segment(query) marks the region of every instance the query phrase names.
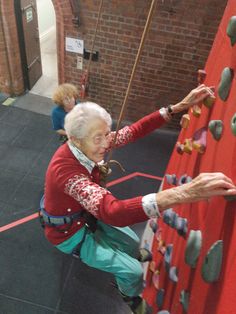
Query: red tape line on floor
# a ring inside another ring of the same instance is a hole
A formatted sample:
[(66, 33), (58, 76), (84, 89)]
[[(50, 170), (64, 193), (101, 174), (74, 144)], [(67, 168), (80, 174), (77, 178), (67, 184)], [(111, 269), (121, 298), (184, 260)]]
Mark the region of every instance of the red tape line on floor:
[[(117, 184), (121, 183), (130, 179), (137, 176), (147, 177), (148, 178), (162, 181), (162, 177), (155, 176), (147, 174), (136, 172), (120, 178), (112, 181), (107, 184), (107, 187), (110, 187)], [(8, 230), (17, 226), (25, 223), (34, 219), (38, 218), (38, 213), (34, 213), (34, 214), (28, 216), (11, 223), (8, 224), (4, 226), (0, 227), (0, 233), (4, 231)]]

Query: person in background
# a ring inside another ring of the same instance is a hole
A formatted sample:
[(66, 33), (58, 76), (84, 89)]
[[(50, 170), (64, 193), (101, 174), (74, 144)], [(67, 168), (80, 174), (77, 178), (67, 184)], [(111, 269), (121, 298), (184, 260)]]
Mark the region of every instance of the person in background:
[(51, 114), (53, 129), (59, 134), (61, 143), (63, 143), (68, 140), (67, 139), (66, 133), (64, 127), (64, 120), (67, 113), (78, 103), (79, 92), (76, 86), (73, 85), (68, 83), (64, 83), (64, 84), (59, 85), (54, 92), (52, 99), (55, 104)]
[[(104, 159), (106, 153), (111, 149), (115, 135), (111, 130), (111, 116), (104, 108), (95, 103), (85, 102), (73, 108), (65, 117), (65, 129), (69, 140), (56, 151), (50, 162), (46, 173), (44, 206), (42, 206), (41, 216), (45, 225), (45, 236), (56, 248), (65, 253), (77, 256), (87, 265), (113, 274), (120, 293), (135, 314), (148, 314), (148, 305), (141, 296), (143, 289), (143, 281), (142, 254), (140, 256), (139, 239), (135, 233), (129, 226), (133, 224), (146, 221), (151, 218), (157, 218), (162, 216), (162, 211), (181, 203), (189, 203), (207, 199), (219, 195), (236, 195), (236, 187), (230, 178), (221, 173), (206, 173), (200, 174), (190, 182), (157, 193), (154, 185), (154, 192), (143, 196), (139, 195), (129, 199), (119, 200), (107, 189), (101, 186), (100, 181), (99, 163)], [(213, 93), (210, 88), (201, 85), (194, 89), (181, 101), (177, 104), (162, 108), (146, 116), (134, 123), (119, 130), (116, 139), (115, 147), (119, 147), (139, 139), (158, 128), (171, 119), (172, 115), (186, 110), (192, 106), (200, 103), (207, 97)]]

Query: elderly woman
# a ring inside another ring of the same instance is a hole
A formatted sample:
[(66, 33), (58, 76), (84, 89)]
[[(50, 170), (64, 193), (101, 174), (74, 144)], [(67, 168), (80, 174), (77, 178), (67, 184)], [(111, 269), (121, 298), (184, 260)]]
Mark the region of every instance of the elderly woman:
[[(45, 234), (48, 240), (61, 251), (68, 254), (76, 253), (84, 263), (90, 266), (113, 274), (120, 292), (129, 305), (134, 313), (146, 313), (147, 306), (144, 300), (139, 296), (143, 288), (143, 274), (142, 267), (139, 261), (139, 240), (137, 236), (128, 226), (137, 223), (145, 221), (152, 217), (160, 217), (163, 210), (180, 203), (192, 202), (218, 195), (229, 195), (236, 194), (236, 188), (231, 179), (220, 173), (209, 173), (201, 174), (189, 183), (156, 193), (152, 193), (144, 196), (138, 196), (130, 199), (120, 200), (116, 198), (105, 188), (101, 187), (100, 182), (99, 164), (111, 147), (116, 132), (111, 132), (111, 117), (103, 108), (93, 102), (85, 102), (73, 108), (67, 115), (65, 119), (65, 128), (69, 141), (63, 145), (57, 150), (50, 163), (46, 174), (45, 197), (45, 209), (42, 213), (45, 224)], [(182, 101), (174, 105), (159, 110), (146, 116), (135, 123), (119, 130), (115, 145), (117, 147), (127, 144), (148, 134), (158, 128), (171, 118), (172, 114), (180, 112), (201, 101), (213, 92), (203, 84), (189, 93)]]
[(52, 99), (55, 104), (51, 114), (53, 129), (60, 135), (60, 139), (63, 143), (67, 138), (66, 133), (64, 129), (64, 120), (67, 113), (76, 105), (78, 101), (79, 93), (78, 89), (74, 85), (67, 83), (58, 86), (54, 92)]

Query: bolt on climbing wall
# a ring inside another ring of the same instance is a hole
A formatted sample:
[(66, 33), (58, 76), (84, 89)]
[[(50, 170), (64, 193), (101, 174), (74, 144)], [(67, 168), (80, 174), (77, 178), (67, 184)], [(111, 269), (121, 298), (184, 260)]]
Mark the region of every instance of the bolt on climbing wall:
[[(149, 221), (146, 228), (149, 238), (143, 239), (143, 243), (152, 250), (153, 259), (146, 267), (144, 297), (153, 309), (153, 313), (166, 314), (188, 313), (193, 314), (235, 314), (236, 278), (236, 202), (234, 198), (215, 197), (210, 199), (196, 203), (179, 205), (164, 211), (162, 219)], [(198, 84), (202, 83), (214, 87), (216, 97), (206, 99), (200, 106), (195, 106), (182, 117), (180, 134), (166, 171), (162, 184), (162, 190), (178, 185), (185, 184), (202, 172), (223, 172), (236, 183), (236, 84), (235, 76), (236, 66), (236, 4), (235, 0), (229, 0), (206, 64), (204, 69), (196, 71)], [(150, 232), (153, 236), (150, 243)]]

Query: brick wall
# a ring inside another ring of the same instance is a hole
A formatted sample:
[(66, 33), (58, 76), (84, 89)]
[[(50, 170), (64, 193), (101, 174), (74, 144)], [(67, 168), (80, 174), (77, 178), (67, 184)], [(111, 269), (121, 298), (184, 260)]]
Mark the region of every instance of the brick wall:
[[(224, 11), (227, 1), (207, 0), (196, 1), (192, 0), (164, 0), (157, 3), (150, 27), (132, 86), (124, 120), (133, 121), (154, 110), (169, 103), (174, 103), (184, 97), (186, 93), (197, 85), (196, 72), (199, 68), (203, 68), (213, 42), (215, 34)], [(98, 102), (111, 111), (113, 118), (118, 117), (126, 91), (148, 13), (151, 1), (135, 0), (120, 1), (116, 0), (104, 0), (98, 32), (94, 48), (99, 52), (99, 61), (91, 63), (89, 95), (92, 100)], [(79, 1), (80, 14), (79, 12), (80, 26), (76, 27), (71, 20), (72, 12), (69, 1), (54, 1), (56, 12), (56, 16), (60, 6), (61, 14), (57, 25), (66, 25), (65, 36), (83, 39), (87, 50), (92, 46), (100, 0), (93, 0)], [(81, 71), (76, 69), (77, 54), (66, 52), (63, 59), (60, 63), (60, 81), (66, 81), (78, 84), (81, 76)], [(169, 127), (177, 128), (179, 119), (177, 116)], [(59, 39), (60, 50), (64, 43), (64, 38)], [(83, 60), (84, 70), (88, 65), (88, 60)]]
[[(156, 0), (157, 3), (131, 89), (127, 108), (124, 119), (128, 121), (134, 121), (146, 114), (169, 103), (174, 103), (181, 99), (197, 84), (196, 77), (196, 72), (199, 68), (203, 68), (208, 55), (227, 2), (227, 0), (187, 0)], [(152, 0), (104, 0), (98, 32), (94, 48), (99, 52), (99, 62), (92, 62), (90, 70), (90, 84), (89, 93), (90, 99), (99, 103), (111, 112), (114, 119), (117, 119), (122, 105), (150, 6)], [(77, 60), (77, 54), (65, 51), (65, 36), (83, 39), (86, 49), (91, 49), (93, 41), (100, 0), (92, 0), (78, 1), (80, 26), (72, 23), (73, 13), (69, 0), (52, 0), (56, 14), (59, 82), (71, 82), (79, 86), (82, 72), (76, 68)], [(14, 94), (21, 94), (24, 89), (21, 68), (19, 48), (14, 11), (14, 1), (8, 1), (0, 0), (2, 16), (0, 20), (0, 91), (7, 91)], [(178, 128), (178, 116), (169, 127)], [(88, 65), (88, 60), (83, 60), (84, 70)]]

